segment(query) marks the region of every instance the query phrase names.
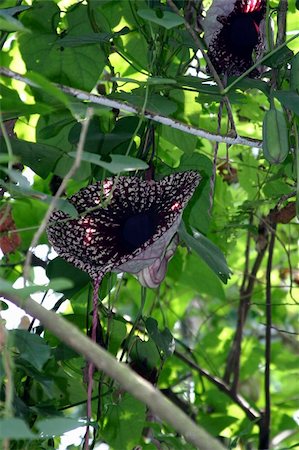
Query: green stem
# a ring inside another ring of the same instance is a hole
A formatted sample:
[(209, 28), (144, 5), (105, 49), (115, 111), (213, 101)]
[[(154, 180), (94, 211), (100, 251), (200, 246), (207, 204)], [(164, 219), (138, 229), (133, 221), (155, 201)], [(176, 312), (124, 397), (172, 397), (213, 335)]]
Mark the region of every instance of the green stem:
[(272, 56), (287, 45), (289, 43), (295, 39), (299, 37), (299, 33), (296, 34), (296, 35), (292, 37), (287, 41), (274, 49), (268, 53), (262, 58), (259, 60), (246, 71), (239, 77), (235, 80), (228, 86), (224, 89), (221, 92), (222, 95), (226, 95), (230, 90), (248, 75), (256, 68), (260, 65), (264, 63), (266, 61)]
[(3, 137), (7, 148), (7, 152), (9, 157), (8, 165), (8, 169), (11, 170), (12, 168), (13, 161), (14, 157), (12, 147), (5, 127), (3, 121), (1, 111), (0, 113), (0, 126)]
[(294, 122), (294, 127), (295, 147), (295, 152), (296, 170), (297, 176), (296, 195), (296, 213), (298, 219), (299, 217), (299, 137), (298, 126), (295, 120)]

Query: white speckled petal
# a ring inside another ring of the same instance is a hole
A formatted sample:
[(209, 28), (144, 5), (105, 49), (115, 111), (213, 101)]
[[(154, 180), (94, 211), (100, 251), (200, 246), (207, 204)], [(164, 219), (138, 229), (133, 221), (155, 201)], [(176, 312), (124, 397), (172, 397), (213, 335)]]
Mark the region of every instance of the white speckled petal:
[[(56, 252), (63, 258), (88, 273), (94, 280), (98, 275), (111, 271), (123, 271), (137, 273), (153, 263), (164, 254), (180, 223), (183, 210), (193, 194), (200, 180), (200, 176), (194, 171), (175, 173), (158, 181), (144, 181), (137, 177), (128, 177), (110, 178), (87, 187), (70, 197), (69, 201), (74, 205), (79, 214), (78, 218), (73, 219), (60, 210), (52, 213), (47, 229), (48, 237)], [(111, 195), (111, 199), (107, 207), (102, 202)]]

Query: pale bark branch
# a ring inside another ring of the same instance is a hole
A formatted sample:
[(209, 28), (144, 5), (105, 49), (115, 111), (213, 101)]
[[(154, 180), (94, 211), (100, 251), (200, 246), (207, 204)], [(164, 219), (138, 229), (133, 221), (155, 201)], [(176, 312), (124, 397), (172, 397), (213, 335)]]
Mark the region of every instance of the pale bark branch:
[(147, 405), (153, 413), (159, 417), (171, 426), (189, 442), (197, 448), (201, 450), (224, 450), (223, 445), (218, 441), (212, 437), (202, 428), (198, 426), (180, 409), (170, 401), (157, 389), (151, 384), (136, 373), (126, 365), (117, 361), (115, 357), (81, 333), (79, 329), (59, 315), (46, 309), (30, 298), (23, 300), (16, 296), (8, 295), (0, 292), (6, 298), (40, 321), (49, 330), (66, 344), (91, 362), (101, 371), (119, 383), (122, 388)]
[[(145, 118), (195, 136), (216, 142), (223, 143), (230, 145), (242, 145), (257, 148), (262, 148), (262, 142), (261, 140), (238, 136), (234, 137), (210, 132), (187, 124), (168, 117), (163, 116), (147, 110), (143, 112), (138, 108), (126, 102), (111, 99), (105, 96), (92, 94), (84, 91), (63, 85), (52, 83), (63, 92), (83, 101), (91, 102), (95, 104), (105, 106), (111, 108), (119, 109), (120, 111), (142, 116)], [(38, 87), (34, 82), (22, 75), (3, 67), (0, 67), (0, 74), (23, 82), (28, 85), (34, 87)]]

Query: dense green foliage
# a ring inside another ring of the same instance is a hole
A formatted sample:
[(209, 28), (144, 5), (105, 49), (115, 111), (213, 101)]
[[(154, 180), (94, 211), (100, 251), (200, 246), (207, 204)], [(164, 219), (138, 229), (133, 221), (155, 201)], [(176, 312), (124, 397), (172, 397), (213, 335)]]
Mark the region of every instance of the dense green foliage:
[[(26, 77), (26, 82), (5, 76), (1, 81), (1, 220), (11, 212), (20, 241), (9, 235), (11, 248), (0, 262), (0, 291), (11, 295), (13, 285), (22, 275), (26, 254), (59, 185), (73, 164), (88, 103), (63, 92), (55, 83), (97, 94), (134, 106), (140, 114), (131, 114), (94, 103), (80, 167), (72, 177), (58, 206), (73, 214), (72, 207), (64, 198), (95, 181), (131, 168), (138, 169), (152, 165), (156, 178), (188, 169), (199, 171), (203, 179), (184, 213), (180, 234), (181, 244), (170, 262), (166, 278), (158, 289), (143, 289), (132, 275), (106, 274), (100, 289), (101, 345), (150, 381), (212, 435), (220, 438), (226, 448), (251, 449), (260, 448), (265, 430), (265, 365), (270, 368), (271, 422), (271, 449), (289, 449), (298, 444), (298, 371), (296, 329), (298, 322), (298, 228), (295, 216), (296, 186), (299, 146), (299, 75), (298, 38), (276, 51), (271, 44), (263, 76), (257, 79), (245, 77), (227, 91), (237, 131), (240, 136), (264, 141), (264, 149), (242, 145), (219, 145), (213, 206), (210, 213), (210, 181), (213, 171), (214, 142), (144, 118), (145, 111), (158, 114), (216, 134), (226, 135), (228, 128), (227, 112), (224, 105), (219, 133), (218, 116), (222, 96), (218, 86), (197, 75), (206, 65), (184, 23), (183, 14), (192, 2), (175, 1), (182, 15), (176, 15), (164, 1), (128, 0), (76, 0), (28, 1), (3, 0), (0, 8), (1, 65)], [(83, 381), (85, 361), (50, 332), (33, 323), (33, 327), (8, 331), (2, 339), (5, 358), (1, 358), (1, 405), (0, 438), (13, 449), (58, 449), (62, 433), (86, 424), (86, 386)], [(103, 373), (96, 372), (93, 396), (93, 422), (96, 443), (105, 442), (114, 450), (130, 450), (139, 445), (145, 450), (194, 448), (166, 424), (150, 416), (146, 406), (122, 390)], [(16, 293), (25, 299), (28, 294), (43, 290), (45, 299), (50, 295), (65, 318), (86, 333), (90, 327), (92, 290), (89, 276), (57, 257), (53, 259), (47, 252), (46, 261), (33, 257), (27, 288)], [(298, 13), (295, 0), (290, 0), (287, 15), (287, 39), (298, 33)], [(275, 34), (277, 30), (277, 1), (269, 1), (269, 6)], [(266, 330), (271, 330), (271, 361), (265, 354)], [(36, 287), (42, 269), (52, 284), (41, 288)], [(138, 331), (128, 335), (144, 301), (142, 317), (135, 325)], [(26, 181), (24, 167), (34, 172), (33, 183)], [(38, 243), (49, 245), (44, 231)], [(238, 363), (238, 345), (242, 353)], [(7, 367), (14, 371), (11, 379)], [(6, 308), (5, 297), (0, 306)], [(188, 17), (194, 27), (195, 19)]]

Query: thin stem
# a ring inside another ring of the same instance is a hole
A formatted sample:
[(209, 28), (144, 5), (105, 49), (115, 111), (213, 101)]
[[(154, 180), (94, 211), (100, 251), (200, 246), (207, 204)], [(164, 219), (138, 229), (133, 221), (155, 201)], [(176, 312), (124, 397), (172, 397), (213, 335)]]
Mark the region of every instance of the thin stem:
[(279, 7), (278, 5), (277, 24), (277, 30), (278, 28), (277, 34), (276, 45), (280, 45), (284, 43), (286, 38), (286, 24), (287, 20), (286, 20), (288, 8), (288, 0), (280, 0)]
[(253, 266), (248, 278), (248, 283), (246, 288), (244, 291), (240, 291), (240, 300), (238, 310), (238, 317), (237, 326), (231, 349), (228, 356), (224, 378), (225, 382), (230, 383), (231, 377), (233, 377), (232, 385), (232, 389), (235, 393), (238, 387), (240, 367), (241, 347), (242, 346), (243, 330), (250, 307), (250, 302), (256, 280), (256, 276), (264, 257), (267, 247), (267, 241), (265, 241), (263, 246), (259, 250)]
[[(93, 306), (92, 327), (91, 338), (94, 343), (97, 343), (97, 337), (98, 315), (98, 301), (100, 284), (104, 275), (100, 274), (97, 279), (94, 280), (93, 287)], [(87, 370), (88, 374), (87, 400), (87, 417), (89, 421), (92, 416), (92, 398), (93, 380), (93, 376), (95, 367), (93, 362), (89, 361)], [(84, 449), (87, 450), (89, 449), (89, 424), (86, 428)]]
[(271, 296), (271, 276), (273, 256), (276, 232), (276, 225), (273, 225), (273, 230), (271, 234), (269, 246), (268, 257), (266, 272), (266, 322), (265, 345), (265, 363), (264, 382), (265, 404), (265, 410), (260, 429), (260, 437), (259, 450), (269, 449), (271, 426), (271, 408), (270, 379), (271, 348), (272, 313)]
[(299, 37), (299, 33), (298, 33), (294, 36), (293, 36), (288, 40), (274, 49), (268, 53), (262, 58), (260, 59), (247, 70), (240, 76), (236, 79), (220, 93), (225, 94), (226, 94), (235, 86), (248, 75), (256, 68), (261, 65), (265, 62), (272, 56), (287, 45), (289, 43), (295, 39)]
[(9, 137), (3, 122), (1, 111), (0, 112), (0, 126), (3, 137), (6, 145), (7, 151), (9, 157), (8, 164), (8, 169), (10, 170), (12, 169), (13, 159), (14, 157), (12, 147), (10, 142)]
[(126, 352), (129, 354), (130, 350), (129, 347), (131, 338), (133, 335), (138, 325), (140, 320), (142, 317), (144, 307), (146, 299), (146, 288), (142, 286), (141, 287), (141, 304), (134, 322), (132, 327), (125, 341), (124, 349), (123, 350), (119, 360), (122, 361)]
[[(218, 142), (215, 142), (214, 146), (213, 163), (213, 168), (212, 175), (210, 179), (210, 183), (209, 202), (209, 208), (208, 212), (211, 217), (213, 207), (213, 203), (215, 186), (216, 179), (217, 165), (217, 158), (218, 154), (219, 144)], [(223, 108), (223, 101), (221, 101), (219, 107), (218, 114), (218, 118), (217, 133), (220, 133)]]
[(87, 134), (89, 123), (93, 113), (91, 108), (87, 108), (86, 119), (87, 120), (83, 121), (78, 145), (75, 159), (73, 164), (68, 172), (63, 179), (61, 184), (55, 195), (52, 200), (43, 219), (41, 224), (33, 237), (28, 251), (26, 257), (23, 272), (24, 282), (24, 286), (28, 278), (32, 257), (32, 251), (36, 246), (46, 227), (49, 219), (56, 206), (58, 200), (66, 188), (68, 180), (72, 177), (78, 168), (79, 168), (82, 155)]

